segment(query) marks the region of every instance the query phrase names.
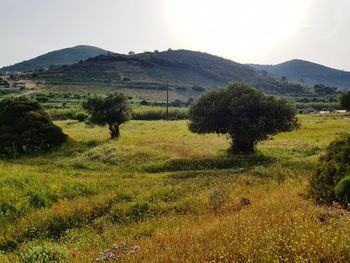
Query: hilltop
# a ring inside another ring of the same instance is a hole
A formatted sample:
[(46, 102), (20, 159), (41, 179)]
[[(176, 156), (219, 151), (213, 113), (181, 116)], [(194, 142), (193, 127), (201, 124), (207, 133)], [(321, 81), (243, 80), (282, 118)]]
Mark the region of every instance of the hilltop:
[(42, 68), (47, 68), (52, 65), (64, 65), (73, 64), (83, 60), (103, 54), (107, 54), (107, 51), (97, 47), (84, 45), (80, 45), (78, 46), (72, 47), (54, 51), (45, 54), (29, 60), (25, 61), (9, 66), (1, 68), (0, 72), (25, 72), (29, 71), (38, 70)]
[(350, 72), (339, 70), (304, 60), (295, 59), (280, 64), (274, 65), (270, 65), (248, 64), (253, 68), (258, 70), (265, 71), (269, 73), (279, 77), (286, 76), (290, 80), (298, 81), (307, 83), (312, 84), (322, 84), (342, 88), (350, 88)]
[(125, 55), (114, 53), (109, 53), (106, 55), (100, 55), (72, 65), (53, 67), (46, 71), (36, 73), (35, 77), (48, 83), (91, 83), (98, 83), (112, 85), (119, 87), (139, 89), (164, 89), (167, 80), (172, 87), (185, 89), (193, 86), (205, 89), (225, 86), (233, 82), (243, 82), (268, 92), (278, 94), (299, 94), (304, 92), (303, 88), (299, 85), (294, 85), (282, 82), (264, 73), (257, 71), (246, 65), (241, 64), (216, 56), (205, 53), (186, 50), (169, 50), (161, 52), (146, 52), (138, 54)]

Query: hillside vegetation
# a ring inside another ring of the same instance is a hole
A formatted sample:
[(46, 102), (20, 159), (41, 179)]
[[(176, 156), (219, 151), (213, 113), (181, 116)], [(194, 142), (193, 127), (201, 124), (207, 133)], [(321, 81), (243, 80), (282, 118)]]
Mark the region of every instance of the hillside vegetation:
[(322, 84), (334, 87), (345, 88), (350, 89), (350, 72), (335, 69), (318, 64), (303, 60), (296, 59), (275, 65), (268, 65), (250, 64), (250, 66), (258, 70), (262, 70), (267, 72), (273, 75), (280, 77), (284, 76), (291, 80), (313, 84)]
[(48, 71), (40, 72), (35, 75), (38, 80), (43, 80), (51, 84), (104, 84), (108, 86), (114, 86), (118, 88), (139, 89), (164, 90), (168, 81), (171, 89), (193, 90), (199, 92), (204, 91), (205, 89), (224, 86), (233, 82), (244, 82), (258, 88), (270, 93), (281, 94), (301, 94), (305, 92), (304, 88), (299, 85), (281, 82), (270, 76), (255, 70), (245, 65), (241, 64), (222, 58), (204, 53), (185, 50), (169, 50), (162, 52), (148, 52), (130, 55), (115, 54), (101, 55), (73, 65), (52, 68)]
[(347, 211), (332, 207), (317, 206), (307, 195), (308, 180), (316, 167), (318, 158), (325, 146), (341, 133), (350, 130), (349, 115), (301, 115), (301, 129), (292, 132), (279, 134), (273, 139), (257, 146), (259, 154), (246, 157), (231, 157), (226, 153), (230, 143), (224, 136), (191, 134), (188, 130), (186, 121), (131, 121), (122, 128), (122, 136), (118, 141), (109, 139), (108, 129), (101, 127), (92, 128), (73, 120), (56, 122), (71, 139), (60, 149), (45, 156), (31, 157), (0, 161), (0, 262), (35, 262), (30, 260), (37, 252), (52, 258), (53, 262), (92, 262), (105, 256), (112, 257), (110, 252), (121, 256), (118, 262), (347, 262), (350, 258), (350, 217)]
[(38, 70), (42, 68), (47, 68), (52, 65), (62, 65), (78, 63), (79, 61), (83, 60), (103, 54), (107, 54), (107, 51), (93, 46), (80, 45), (75, 47), (67, 48), (50, 52), (32, 59), (25, 61), (9, 66), (1, 68), (0, 72), (24, 72), (29, 71)]

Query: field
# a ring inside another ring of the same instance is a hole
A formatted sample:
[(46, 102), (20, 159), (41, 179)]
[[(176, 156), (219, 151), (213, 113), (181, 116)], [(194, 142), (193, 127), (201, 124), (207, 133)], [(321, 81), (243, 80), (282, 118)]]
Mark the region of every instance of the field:
[(30, 256), (34, 253), (46, 253), (55, 260), (65, 262), (91, 262), (102, 261), (104, 256), (120, 255), (119, 262), (350, 262), (350, 216), (347, 211), (336, 207), (317, 206), (307, 195), (308, 180), (324, 147), (338, 135), (350, 129), (350, 120), (342, 115), (299, 115), (302, 125), (298, 131), (280, 134), (273, 139), (258, 145), (258, 154), (246, 157), (230, 157), (226, 151), (230, 143), (224, 136), (212, 135), (195, 135), (188, 131), (186, 121), (131, 121), (122, 127), (120, 140), (109, 140), (108, 128), (88, 127), (83, 123), (70, 120), (56, 122), (70, 138), (69, 142), (59, 149), (44, 156), (30, 157), (0, 161), (0, 262), (30, 262)]

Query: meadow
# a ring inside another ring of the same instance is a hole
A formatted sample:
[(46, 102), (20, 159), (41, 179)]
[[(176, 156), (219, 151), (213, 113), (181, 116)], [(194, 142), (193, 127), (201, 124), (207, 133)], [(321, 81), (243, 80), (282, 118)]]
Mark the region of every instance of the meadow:
[(192, 134), (187, 130), (187, 120), (169, 121), (142, 121), (132, 120), (122, 127), (120, 140), (109, 140), (108, 128), (102, 127), (90, 127), (81, 122), (71, 120), (55, 121), (70, 138), (67, 144), (43, 156), (36, 156), (0, 161), (0, 262), (31, 262), (31, 256), (36, 253), (43, 253), (56, 262), (90, 262), (103, 261), (118, 255), (119, 262), (350, 262), (350, 217), (348, 211), (336, 206), (328, 207), (316, 205), (308, 196), (308, 181), (325, 146), (342, 133), (350, 129), (349, 115), (325, 115), (299, 115), (302, 125), (299, 130), (280, 134), (258, 146), (258, 153), (250, 156), (230, 156), (227, 152), (230, 142), (225, 136)]

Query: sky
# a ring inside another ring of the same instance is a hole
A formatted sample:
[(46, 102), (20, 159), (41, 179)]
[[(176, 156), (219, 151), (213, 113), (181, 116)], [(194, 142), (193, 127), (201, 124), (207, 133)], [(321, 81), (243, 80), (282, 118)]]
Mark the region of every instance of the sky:
[(0, 0), (0, 67), (27, 60), (50, 51), (83, 44), (97, 46), (117, 53), (138, 52), (172, 49), (188, 49), (210, 53), (242, 63), (276, 64), (295, 58), (307, 60), (350, 72), (350, 0)]

